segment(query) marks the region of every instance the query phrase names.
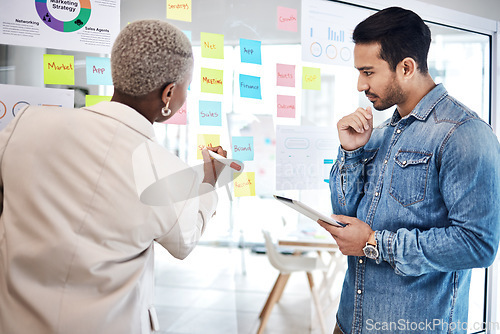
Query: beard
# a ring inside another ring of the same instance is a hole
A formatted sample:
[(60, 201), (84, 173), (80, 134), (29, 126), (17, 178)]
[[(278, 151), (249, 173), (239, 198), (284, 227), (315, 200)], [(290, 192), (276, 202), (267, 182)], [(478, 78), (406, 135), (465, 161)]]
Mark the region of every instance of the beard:
[(372, 102), (375, 109), (379, 111), (385, 110), (391, 107), (400, 103), (405, 100), (405, 96), (403, 91), (397, 81), (393, 80), (391, 85), (384, 90), (382, 97), (379, 96), (368, 91), (364, 94), (370, 97), (376, 98), (376, 100)]

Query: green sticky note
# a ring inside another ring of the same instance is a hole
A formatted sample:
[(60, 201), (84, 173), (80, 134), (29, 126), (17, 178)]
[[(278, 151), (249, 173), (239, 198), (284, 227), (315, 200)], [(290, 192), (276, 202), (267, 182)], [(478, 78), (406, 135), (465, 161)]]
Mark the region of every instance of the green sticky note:
[(219, 94), (223, 94), (223, 70), (210, 69), (206, 68), (201, 68), (201, 92), (208, 93)]
[(317, 90), (321, 90), (321, 81), (320, 68), (307, 67), (303, 67), (302, 76), (302, 89)]
[(110, 101), (112, 97), (113, 96), (109, 96), (91, 95), (86, 95), (85, 100), (85, 105), (86, 107), (91, 106), (104, 101)]
[(44, 54), (43, 58), (44, 74), (44, 84), (67, 85), (74, 85), (75, 78), (74, 71), (74, 56), (68, 55), (58, 55)]
[(220, 34), (215, 34), (211, 33), (201, 32), (200, 36), (201, 46), (201, 53), (204, 58), (224, 59), (224, 35)]

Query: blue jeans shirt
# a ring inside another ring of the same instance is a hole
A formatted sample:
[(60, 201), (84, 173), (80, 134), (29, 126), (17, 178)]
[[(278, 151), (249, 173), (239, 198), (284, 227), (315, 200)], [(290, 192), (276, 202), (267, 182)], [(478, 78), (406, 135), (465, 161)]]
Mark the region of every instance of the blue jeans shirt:
[(468, 303), (471, 268), (488, 266), (494, 261), (500, 238), (500, 145), (490, 126), (462, 104), (450, 96), (442, 85), (438, 85), (425, 96), (408, 116), (402, 119), (396, 110), (393, 117), (374, 130), (368, 143), (355, 151), (346, 151), (340, 148), (338, 158), (330, 174), (331, 199), (334, 213), (357, 217), (371, 226), (375, 231), (380, 257), (376, 260), (350, 256), (337, 317), (338, 324), (344, 333), (467, 333)]

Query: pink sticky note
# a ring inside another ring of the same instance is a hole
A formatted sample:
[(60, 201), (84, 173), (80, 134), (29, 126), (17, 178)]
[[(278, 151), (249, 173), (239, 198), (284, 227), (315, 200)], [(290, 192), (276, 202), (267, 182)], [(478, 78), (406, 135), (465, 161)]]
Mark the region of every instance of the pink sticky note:
[(276, 64), (277, 73), (277, 86), (295, 87), (295, 65)]
[(277, 6), (277, 11), (277, 28), (280, 30), (290, 31), (293, 32), (297, 32), (298, 21), (297, 16), (297, 9), (282, 7)]
[(277, 95), (277, 117), (295, 118), (295, 113), (296, 107), (295, 100), (295, 96)]
[(181, 108), (171, 117), (166, 121), (162, 123), (168, 124), (172, 124), (185, 125), (187, 124), (187, 102), (185, 102)]

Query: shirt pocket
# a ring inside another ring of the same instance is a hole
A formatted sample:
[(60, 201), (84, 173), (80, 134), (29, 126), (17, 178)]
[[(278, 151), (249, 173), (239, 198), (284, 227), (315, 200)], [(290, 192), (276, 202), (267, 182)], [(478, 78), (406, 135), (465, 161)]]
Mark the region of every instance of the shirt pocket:
[(394, 159), (395, 162), (392, 173), (389, 191), (390, 195), (403, 206), (406, 207), (424, 200), (426, 191), (429, 167), (432, 153), (400, 150), (396, 155)]

